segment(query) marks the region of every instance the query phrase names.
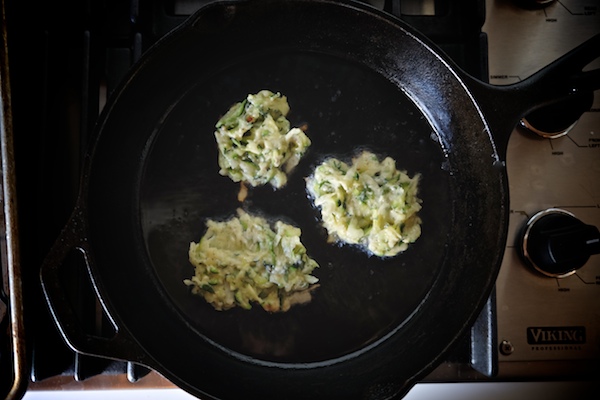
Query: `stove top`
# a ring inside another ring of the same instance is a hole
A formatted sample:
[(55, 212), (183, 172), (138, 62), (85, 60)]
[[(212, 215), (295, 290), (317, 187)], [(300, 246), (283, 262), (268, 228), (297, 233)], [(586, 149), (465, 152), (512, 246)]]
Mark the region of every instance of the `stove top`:
[[(555, 377), (592, 375), (598, 377), (598, 361), (600, 357), (600, 304), (597, 300), (600, 293), (600, 255), (593, 256), (573, 274), (563, 278), (545, 276), (524, 263), (518, 252), (522, 244), (521, 231), (528, 220), (540, 211), (557, 208), (571, 213), (586, 224), (600, 227), (600, 97), (597, 90), (593, 104), (567, 133), (554, 139), (545, 138), (520, 127), (516, 128), (509, 140), (507, 159), (510, 199), (509, 235), (504, 259), (496, 285), (497, 331), (499, 346), (499, 378), (540, 379)], [(508, 2), (488, 1), (488, 17), (483, 28), (488, 34), (490, 83), (498, 85), (510, 84), (525, 78), (600, 31), (600, 2), (563, 0), (553, 2), (545, 8), (522, 9)], [(597, 59), (591, 67), (600, 65)]]
[[(564, 278), (547, 277), (525, 264), (520, 254), (522, 228), (537, 213), (551, 208), (570, 213), (585, 224), (600, 226), (600, 98), (597, 93), (591, 106), (566, 133), (563, 125), (554, 139), (541, 136), (522, 127), (515, 128), (509, 142), (507, 161), (510, 196), (509, 238), (495, 291), (472, 330), (466, 334), (447, 358), (424, 382), (478, 382), (598, 378), (600, 353), (600, 304), (596, 300), (600, 289), (600, 256), (593, 256), (578, 270)], [(36, 182), (32, 188), (23, 189), (20, 204), (23, 236), (31, 239), (22, 244), (25, 306), (39, 309), (43, 302), (38, 285), (37, 269), (73, 206), (77, 190), (80, 161), (94, 122), (108, 95), (130, 66), (153, 43), (207, 1), (202, 0), (137, 2), (91, 1), (54, 5), (50, 14), (57, 18), (31, 18), (44, 29), (27, 31), (13, 28), (30, 47), (15, 50), (16, 65), (31, 64), (35, 73), (25, 77), (22, 68), (14, 73), (17, 90), (26, 86), (20, 83), (27, 80), (39, 98), (14, 89), (13, 104), (30, 104), (30, 108), (16, 107), (14, 114), (20, 122), (19, 131), (37, 132), (34, 145), (22, 134), (14, 139), (18, 165), (33, 165), (34, 172), (21, 172), (20, 182)], [(600, 31), (600, 3), (590, 0), (567, 0), (543, 2), (520, 0), (493, 0), (450, 3), (431, 0), (370, 0), (370, 4), (400, 16), (427, 35), (469, 73), (498, 86), (520, 81)], [(48, 314), (35, 312), (35, 318), (29, 317), (28, 352), (30, 362), (29, 391), (173, 388), (172, 384), (158, 374), (131, 363), (106, 360), (74, 353), (65, 345)], [(69, 270), (66, 275), (75, 283), (72, 295), (86, 309), (94, 309), (83, 318), (93, 330), (108, 325), (82, 271)], [(11, 2), (8, 15), (20, 9)], [(6, 307), (0, 301), (0, 314), (6, 314)], [(98, 14), (105, 25), (96, 26)], [(79, 19), (73, 22), (70, 6)], [(38, 119), (26, 117), (32, 110)], [(56, 197), (48, 193), (62, 193)]]

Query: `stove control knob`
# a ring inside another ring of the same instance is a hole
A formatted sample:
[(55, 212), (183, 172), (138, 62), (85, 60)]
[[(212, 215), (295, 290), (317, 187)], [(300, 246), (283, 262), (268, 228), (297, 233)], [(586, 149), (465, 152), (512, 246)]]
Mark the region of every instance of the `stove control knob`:
[(585, 224), (569, 212), (555, 208), (550, 208), (534, 215), (527, 223), (521, 232), (519, 249), (525, 261), (543, 274), (551, 277), (562, 278), (570, 275), (585, 265), (591, 255), (600, 253), (600, 232), (596, 226)]

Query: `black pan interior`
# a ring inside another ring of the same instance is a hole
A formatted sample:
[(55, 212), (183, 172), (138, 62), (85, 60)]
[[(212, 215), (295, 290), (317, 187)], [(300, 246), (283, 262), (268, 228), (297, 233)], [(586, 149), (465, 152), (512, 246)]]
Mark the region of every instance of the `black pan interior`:
[[(323, 1), (267, 1), (216, 3), (205, 8), (148, 52), (106, 105), (84, 177), (84, 200), (89, 225), (93, 276), (101, 296), (121, 329), (128, 331), (153, 360), (151, 366), (194, 394), (233, 398), (247, 392), (256, 398), (267, 379), (274, 394), (285, 391), (291, 398), (349, 398), (359, 396), (365, 388), (380, 384), (394, 392), (428, 369), (474, 319), (493, 285), (504, 243), (506, 215), (506, 181), (487, 127), (470, 93), (445, 60), (408, 28), (362, 5)], [(227, 219), (238, 206), (270, 218), (281, 218), (302, 228), (302, 241), (321, 267), (314, 272), (321, 280), (311, 302), (282, 314), (267, 314), (259, 308), (218, 312), (188, 291), (182, 281), (194, 272), (186, 257), (189, 242), (201, 239), (206, 218)], [(404, 253), (387, 260), (370, 257), (353, 247), (329, 245), (304, 189), (304, 179), (321, 160), (332, 155), (347, 159), (364, 148), (395, 159), (398, 167), (421, 175), (423, 236)], [(215, 121), (231, 104), (264, 88), (288, 95), (292, 125), (307, 124), (312, 145), (284, 188), (274, 192), (270, 187), (252, 189), (243, 206), (237, 200), (238, 185), (219, 175), (213, 134)]]
[[(321, 361), (345, 355), (378, 339), (400, 324), (416, 309), (431, 286), (444, 257), (444, 247), (438, 244), (447, 242), (452, 215), (446, 212), (450, 199), (449, 172), (444, 169), (445, 156), (428, 122), (406, 95), (395, 85), (359, 63), (326, 55), (303, 52), (262, 54), (201, 80), (172, 108), (159, 129), (146, 159), (140, 199), (141, 222), (150, 258), (159, 280), (182, 314), (198, 332), (237, 352), (269, 361), (302, 362)], [(302, 228), (302, 240), (321, 267), (315, 273), (321, 282), (312, 302), (281, 314), (268, 314), (258, 306), (250, 311), (238, 309), (218, 313), (200, 297), (192, 295), (182, 281), (193, 276), (193, 267), (186, 259), (190, 241), (199, 241), (204, 232), (206, 219), (225, 219), (234, 215), (238, 206), (271, 220), (280, 219)], [(407, 252), (392, 258), (371, 257), (356, 247), (329, 244), (318, 215), (306, 193), (305, 179), (319, 163), (330, 155), (349, 161), (353, 155), (365, 149), (396, 159), (398, 168), (422, 175), (420, 196), (423, 201), (423, 236)], [(289, 117), (294, 127), (307, 124), (312, 146), (283, 189), (275, 190), (269, 186), (253, 188), (243, 205), (237, 201), (238, 184), (218, 174), (217, 150), (213, 134), (215, 121), (232, 103), (265, 88), (286, 94), (292, 110)]]

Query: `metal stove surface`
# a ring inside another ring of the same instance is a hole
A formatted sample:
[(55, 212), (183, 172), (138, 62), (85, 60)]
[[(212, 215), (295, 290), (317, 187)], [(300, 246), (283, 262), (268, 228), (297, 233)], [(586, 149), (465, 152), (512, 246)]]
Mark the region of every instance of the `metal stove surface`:
[[(572, 213), (586, 224), (600, 226), (600, 92), (596, 91), (592, 109), (584, 114), (567, 134), (555, 139), (546, 139), (519, 127), (512, 134), (508, 145), (507, 165), (509, 178), (510, 204), (509, 237), (496, 288), (498, 339), (499, 344), (499, 377), (530, 379), (593, 373), (599, 378), (600, 339), (600, 255), (592, 256), (586, 264), (572, 275), (564, 278), (546, 277), (524, 264), (518, 255), (519, 230), (537, 212), (551, 208), (559, 208)], [(490, 83), (500, 85), (512, 83), (525, 78), (600, 31), (600, 2), (585, 0), (558, 0), (544, 8), (527, 10), (515, 6), (513, 1), (487, 1), (487, 18), (483, 30), (488, 32)]]

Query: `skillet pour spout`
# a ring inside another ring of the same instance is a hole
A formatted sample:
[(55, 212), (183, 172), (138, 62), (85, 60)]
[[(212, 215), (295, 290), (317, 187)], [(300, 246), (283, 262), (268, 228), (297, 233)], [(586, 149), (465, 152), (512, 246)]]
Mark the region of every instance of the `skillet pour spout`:
[[(520, 84), (497, 88), (477, 81), (460, 70), (424, 36), (396, 18), (360, 2), (321, 0), (218, 1), (207, 5), (147, 51), (112, 94), (100, 116), (87, 154), (77, 206), (41, 267), (41, 283), (53, 316), (67, 343), (77, 352), (130, 361), (148, 366), (193, 395), (205, 399), (263, 398), (310, 399), (398, 399), (437, 365), (451, 346), (470, 328), (489, 297), (502, 260), (508, 222), (508, 186), (504, 164), (508, 136), (522, 114), (569, 95), (570, 91), (596, 89), (598, 73), (579, 73), (598, 50), (598, 36)], [(187, 257), (190, 242), (201, 239), (207, 219), (227, 219), (239, 207), (253, 213), (282, 219), (300, 228), (307, 253), (321, 265), (314, 273), (321, 283), (311, 302), (277, 315), (260, 309), (216, 311), (199, 296), (193, 296), (182, 282), (194, 273)], [(306, 193), (305, 178), (328, 156), (347, 158), (365, 149), (394, 158), (399, 168), (420, 176), (422, 235), (404, 254), (384, 259), (370, 256), (350, 246), (332, 246)], [(305, 125), (312, 144), (282, 189), (251, 188), (243, 205), (236, 199), (240, 187), (219, 173), (213, 125), (232, 104), (262, 89), (282, 92), (290, 100), (290, 122), (295, 126)], [(65, 260), (74, 252), (84, 262), (100, 302), (117, 331), (113, 338), (97, 338), (82, 331), (58, 279)]]

